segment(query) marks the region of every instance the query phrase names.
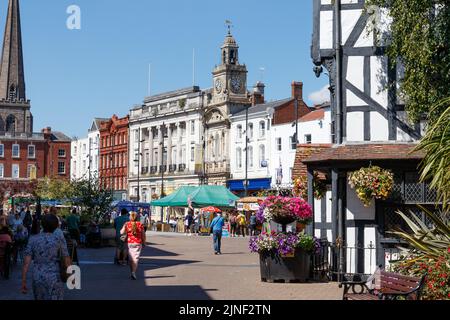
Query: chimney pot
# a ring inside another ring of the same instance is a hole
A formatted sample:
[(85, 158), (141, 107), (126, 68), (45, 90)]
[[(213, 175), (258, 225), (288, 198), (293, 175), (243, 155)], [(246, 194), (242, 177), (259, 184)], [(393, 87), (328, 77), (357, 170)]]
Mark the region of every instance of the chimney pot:
[(292, 98), (296, 99), (297, 100), (303, 100), (303, 82), (294, 82), (296, 81), (292, 82)]

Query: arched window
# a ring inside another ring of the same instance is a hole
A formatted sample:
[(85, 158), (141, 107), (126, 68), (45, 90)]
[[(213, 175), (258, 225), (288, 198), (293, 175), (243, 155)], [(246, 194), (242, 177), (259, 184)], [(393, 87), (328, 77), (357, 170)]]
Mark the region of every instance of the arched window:
[(242, 138), (242, 125), (238, 125), (237, 128), (237, 140), (241, 140)]
[(236, 59), (235, 56), (235, 50), (231, 49), (233, 50), (230, 50), (230, 64), (234, 64)]
[(215, 150), (215, 157), (219, 157), (220, 153), (220, 143), (219, 134), (216, 134), (215, 137), (215, 146), (214, 144)]
[(266, 129), (265, 131), (266, 126), (265, 125), (265, 121), (261, 121), (259, 124), (259, 134), (260, 138), (261, 138), (265, 137), (265, 133)]
[(248, 148), (248, 164), (250, 168), (253, 168), (253, 147), (251, 146), (249, 147)]
[(237, 148), (236, 151), (236, 161), (237, 167), (238, 169), (242, 169), (242, 152), (241, 148)]
[(249, 130), (248, 134), (248, 138), (250, 139), (253, 139), (253, 123), (249, 123), (248, 126), (248, 132)]
[(262, 162), (266, 160), (265, 153), (265, 145), (260, 145), (259, 148), (259, 159), (260, 165), (262, 168)]
[(16, 99), (17, 95), (16, 86), (13, 84), (12, 84), (9, 89), (9, 100), (12, 101)]
[(223, 54), (223, 64), (226, 64), (226, 52), (224, 49)]
[(15, 132), (16, 130), (16, 120), (14, 116), (13, 115), (9, 115), (7, 118), (6, 123), (6, 132)]

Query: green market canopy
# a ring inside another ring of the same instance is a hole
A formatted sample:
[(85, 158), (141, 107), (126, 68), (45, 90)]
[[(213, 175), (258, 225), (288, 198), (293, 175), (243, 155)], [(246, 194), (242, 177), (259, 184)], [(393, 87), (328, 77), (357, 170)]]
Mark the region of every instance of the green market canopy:
[(173, 193), (167, 197), (152, 202), (151, 206), (168, 207), (189, 207), (189, 203), (193, 207), (198, 208), (202, 208), (210, 206), (214, 206), (220, 208), (235, 208), (236, 202), (239, 198), (232, 193), (224, 186), (212, 186), (204, 185), (198, 187), (188, 186), (179, 188)]
[(178, 189), (174, 192), (168, 196), (151, 202), (151, 206), (164, 207), (188, 207), (188, 198), (189, 194), (190, 194), (198, 188), (199, 187), (191, 186), (183, 186)]

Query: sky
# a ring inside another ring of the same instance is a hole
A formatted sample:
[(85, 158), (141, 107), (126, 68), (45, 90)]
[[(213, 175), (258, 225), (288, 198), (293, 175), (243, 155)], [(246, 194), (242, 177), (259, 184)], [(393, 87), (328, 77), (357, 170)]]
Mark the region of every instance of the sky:
[[(193, 50), (195, 50), (195, 84), (203, 89), (212, 87), (212, 70), (220, 61), (220, 48), (228, 31), (224, 20), (233, 21), (232, 33), (240, 47), (239, 60), (247, 66), (249, 90), (260, 79), (266, 84), (266, 101), (281, 99), (291, 96), (291, 81), (302, 81), (304, 85), (304, 98), (310, 106), (326, 99), (327, 77), (316, 78), (312, 70), (313, 66), (310, 54), (312, 30), (312, 0), (230, 0), (224, 1), (214, 0), (20, 0), (27, 98), (31, 100), (35, 132), (48, 126), (71, 137), (82, 137), (86, 135), (94, 117), (125, 116), (134, 105), (141, 104), (148, 94), (149, 82), (149, 64), (151, 64), (151, 95), (191, 86), (193, 81)], [(66, 12), (70, 5), (77, 5), (81, 11), (81, 30), (70, 30), (66, 24), (70, 14)], [(8, 0), (0, 0), (0, 36), (2, 40)]]

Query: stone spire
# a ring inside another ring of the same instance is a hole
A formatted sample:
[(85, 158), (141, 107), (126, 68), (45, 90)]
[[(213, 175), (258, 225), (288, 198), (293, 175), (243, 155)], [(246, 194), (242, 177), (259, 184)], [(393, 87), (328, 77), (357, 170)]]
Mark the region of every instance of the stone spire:
[(23, 58), (20, 16), (19, 0), (9, 0), (8, 10), (5, 30), (3, 42), (3, 48), (0, 67), (0, 100), (4, 99), (11, 101), (26, 101)]

